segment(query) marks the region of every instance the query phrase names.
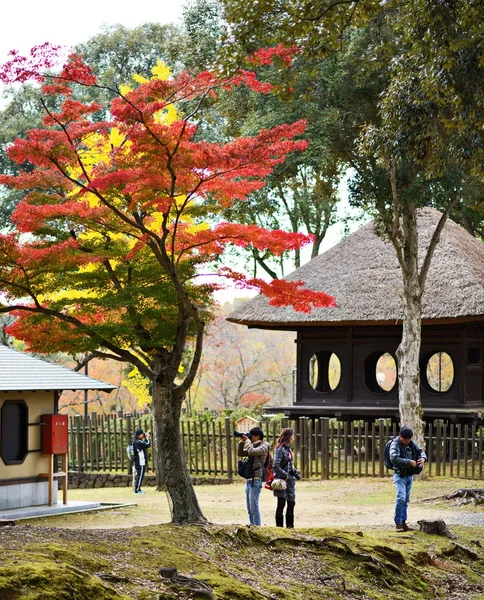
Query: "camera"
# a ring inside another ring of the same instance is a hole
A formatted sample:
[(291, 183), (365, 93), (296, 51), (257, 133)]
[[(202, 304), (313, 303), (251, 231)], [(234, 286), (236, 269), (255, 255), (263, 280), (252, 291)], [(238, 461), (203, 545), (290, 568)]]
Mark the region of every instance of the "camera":
[(293, 466), (289, 472), (290, 476), (291, 475), (297, 480), (299, 481), (301, 478), (300, 472), (294, 467)]
[(246, 433), (238, 432), (239, 431), (234, 431), (234, 437), (239, 438), (243, 437), (247, 437), (250, 441), (251, 437), (251, 433), (250, 432)]

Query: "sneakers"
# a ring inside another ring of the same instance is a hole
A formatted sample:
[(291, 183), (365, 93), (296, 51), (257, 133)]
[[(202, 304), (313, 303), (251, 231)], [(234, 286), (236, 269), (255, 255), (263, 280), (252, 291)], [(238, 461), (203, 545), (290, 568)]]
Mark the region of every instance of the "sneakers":
[(404, 532), (405, 530), (402, 523), (397, 523), (395, 527), (397, 532)]
[(146, 494), (146, 492), (142, 490), (138, 490), (140, 491), (136, 491), (133, 493), (138, 494)]

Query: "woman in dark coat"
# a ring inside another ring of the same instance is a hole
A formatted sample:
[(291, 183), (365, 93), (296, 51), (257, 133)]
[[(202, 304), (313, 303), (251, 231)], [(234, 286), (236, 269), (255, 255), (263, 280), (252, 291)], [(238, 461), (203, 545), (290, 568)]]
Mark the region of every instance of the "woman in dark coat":
[(283, 428), (276, 444), (273, 460), (273, 470), (275, 479), (281, 479), (286, 481), (286, 489), (274, 490), (274, 495), (277, 499), (277, 507), (275, 517), (277, 527), (284, 527), (284, 509), (287, 503), (286, 518), (286, 527), (290, 528), (294, 527), (295, 487), (296, 479), (300, 479), (299, 474), (293, 465), (293, 456), (291, 446), (294, 441), (294, 431), (289, 428)]

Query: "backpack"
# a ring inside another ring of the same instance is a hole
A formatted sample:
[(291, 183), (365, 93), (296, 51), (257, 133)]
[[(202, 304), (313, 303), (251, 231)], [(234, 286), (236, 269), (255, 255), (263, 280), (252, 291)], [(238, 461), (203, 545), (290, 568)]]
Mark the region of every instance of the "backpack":
[(392, 443), (395, 438), (391, 437), (386, 443), (384, 449), (384, 461), (385, 467), (392, 470), (394, 469), (394, 465), (392, 463), (390, 459), (390, 448)]
[(262, 476), (262, 481), (265, 482), (265, 486), (267, 489), (271, 489), (270, 483), (274, 480), (273, 464), (273, 460), (272, 456), (269, 451), (263, 467)]
[(253, 474), (253, 468), (254, 456), (246, 457), (240, 457), (238, 461), (237, 471), (239, 475), (245, 479), (251, 479)]
[(131, 443), (127, 445), (126, 450), (128, 458), (129, 461), (134, 462), (134, 447), (133, 443)]
[[(254, 460), (254, 456), (249, 456), (245, 457), (239, 457), (237, 471), (240, 476), (246, 479), (250, 479), (253, 477), (254, 465), (253, 467)], [(270, 451), (267, 456), (264, 464), (262, 468), (262, 475), (261, 480), (266, 483), (271, 481), (274, 477), (272, 465), (273, 460)]]

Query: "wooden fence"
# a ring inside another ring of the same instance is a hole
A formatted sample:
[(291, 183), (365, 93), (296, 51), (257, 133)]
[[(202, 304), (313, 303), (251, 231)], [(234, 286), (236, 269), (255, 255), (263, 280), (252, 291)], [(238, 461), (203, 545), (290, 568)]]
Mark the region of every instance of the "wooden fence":
[[(281, 422), (269, 421), (261, 424), (266, 440), (273, 446), (282, 427), (291, 427), (295, 432), (294, 452), (296, 465), (304, 478), (383, 477), (392, 474), (384, 465), (383, 448), (389, 437), (397, 435), (397, 426), (382, 420), (373, 423), (361, 422), (340, 422), (327, 418), (315, 419), (301, 418), (296, 421), (285, 419)], [(86, 420), (82, 416), (69, 417), (69, 466), (70, 470), (109, 472), (129, 472), (130, 468), (126, 448), (137, 427), (152, 432), (151, 415), (134, 416), (100, 415), (92, 413)], [(458, 425), (436, 421), (426, 426), (425, 449), (430, 459), (426, 469), (429, 475), (474, 479), (483, 479), (484, 426)], [(237, 439), (233, 437), (234, 425), (230, 418), (210, 422), (202, 419), (181, 421), (181, 431), (187, 463), (192, 476), (232, 478), (237, 477)], [(154, 469), (151, 451), (149, 469)]]

